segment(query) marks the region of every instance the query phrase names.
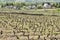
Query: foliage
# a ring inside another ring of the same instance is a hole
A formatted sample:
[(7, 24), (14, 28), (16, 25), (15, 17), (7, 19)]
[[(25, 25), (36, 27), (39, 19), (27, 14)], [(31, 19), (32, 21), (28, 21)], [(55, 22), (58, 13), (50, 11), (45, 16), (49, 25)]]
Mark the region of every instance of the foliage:
[(6, 3), (6, 6), (13, 5), (13, 3)]
[(52, 7), (53, 6), (57, 8), (60, 8), (60, 3), (53, 3)]
[(36, 7), (39, 9), (42, 9), (43, 7), (44, 6), (40, 5)]
[[(3, 5), (1, 2), (0, 4), (2, 7), (9, 6), (9, 5), (17, 6), (17, 7), (23, 8), (23, 7), (25, 8), (29, 6), (35, 5), (37, 9), (42, 9), (43, 8), (44, 3), (24, 3), (24, 2), (21, 3), (22, 2), (4, 3)], [(52, 7), (55, 7), (55, 8), (60, 8), (60, 3), (57, 3), (58, 2), (52, 4)], [(40, 5), (39, 7), (38, 5)], [(25, 6), (25, 7), (24, 6)]]

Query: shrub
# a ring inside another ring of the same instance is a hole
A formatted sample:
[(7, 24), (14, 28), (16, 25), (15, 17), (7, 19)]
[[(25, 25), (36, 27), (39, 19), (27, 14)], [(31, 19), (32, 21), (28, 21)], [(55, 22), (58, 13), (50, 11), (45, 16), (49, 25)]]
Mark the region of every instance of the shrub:
[(38, 9), (42, 9), (44, 7), (40, 5), (41, 6), (37, 6)]

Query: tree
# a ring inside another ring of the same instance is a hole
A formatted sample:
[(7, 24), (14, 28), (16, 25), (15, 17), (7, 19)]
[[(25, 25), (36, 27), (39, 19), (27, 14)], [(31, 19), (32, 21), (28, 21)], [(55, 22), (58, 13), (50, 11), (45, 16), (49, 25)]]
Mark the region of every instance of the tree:
[(6, 6), (13, 5), (15, 4), (12, 3), (6, 3)]
[(42, 5), (37, 6), (38, 9), (42, 9), (43, 8)]
[(57, 7), (60, 8), (60, 3), (58, 3)]
[(16, 2), (16, 3), (13, 4), (20, 7), (26, 6), (25, 5), (27, 4), (23, 3)]
[(60, 5), (56, 2), (55, 4), (54, 2), (52, 6), (58, 8), (59, 6)]

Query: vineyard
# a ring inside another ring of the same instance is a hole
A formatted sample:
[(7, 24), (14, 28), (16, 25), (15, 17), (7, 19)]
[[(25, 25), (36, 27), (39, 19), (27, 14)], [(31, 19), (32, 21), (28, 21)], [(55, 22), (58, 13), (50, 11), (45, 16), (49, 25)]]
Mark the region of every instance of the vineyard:
[(40, 15), (42, 14), (36, 15), (31, 15), (27, 14), (26, 16), (26, 14), (22, 14), (18, 13), (19, 14), (15, 13), (5, 13), (7, 12), (3, 13), (4, 12), (0, 13), (0, 40), (60, 40), (60, 16), (54, 15)]

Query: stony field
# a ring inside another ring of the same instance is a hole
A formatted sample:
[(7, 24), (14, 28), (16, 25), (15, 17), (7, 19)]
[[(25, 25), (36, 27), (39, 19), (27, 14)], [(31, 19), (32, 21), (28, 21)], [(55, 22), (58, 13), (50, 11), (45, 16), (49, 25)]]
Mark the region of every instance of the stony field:
[(22, 14), (18, 14), (14, 13), (16, 14), (12, 13), (14, 14), (0, 13), (0, 40), (60, 40), (60, 16), (52, 15), (47, 16), (49, 15), (39, 15), (41, 14), (37, 15), (30, 15)]

